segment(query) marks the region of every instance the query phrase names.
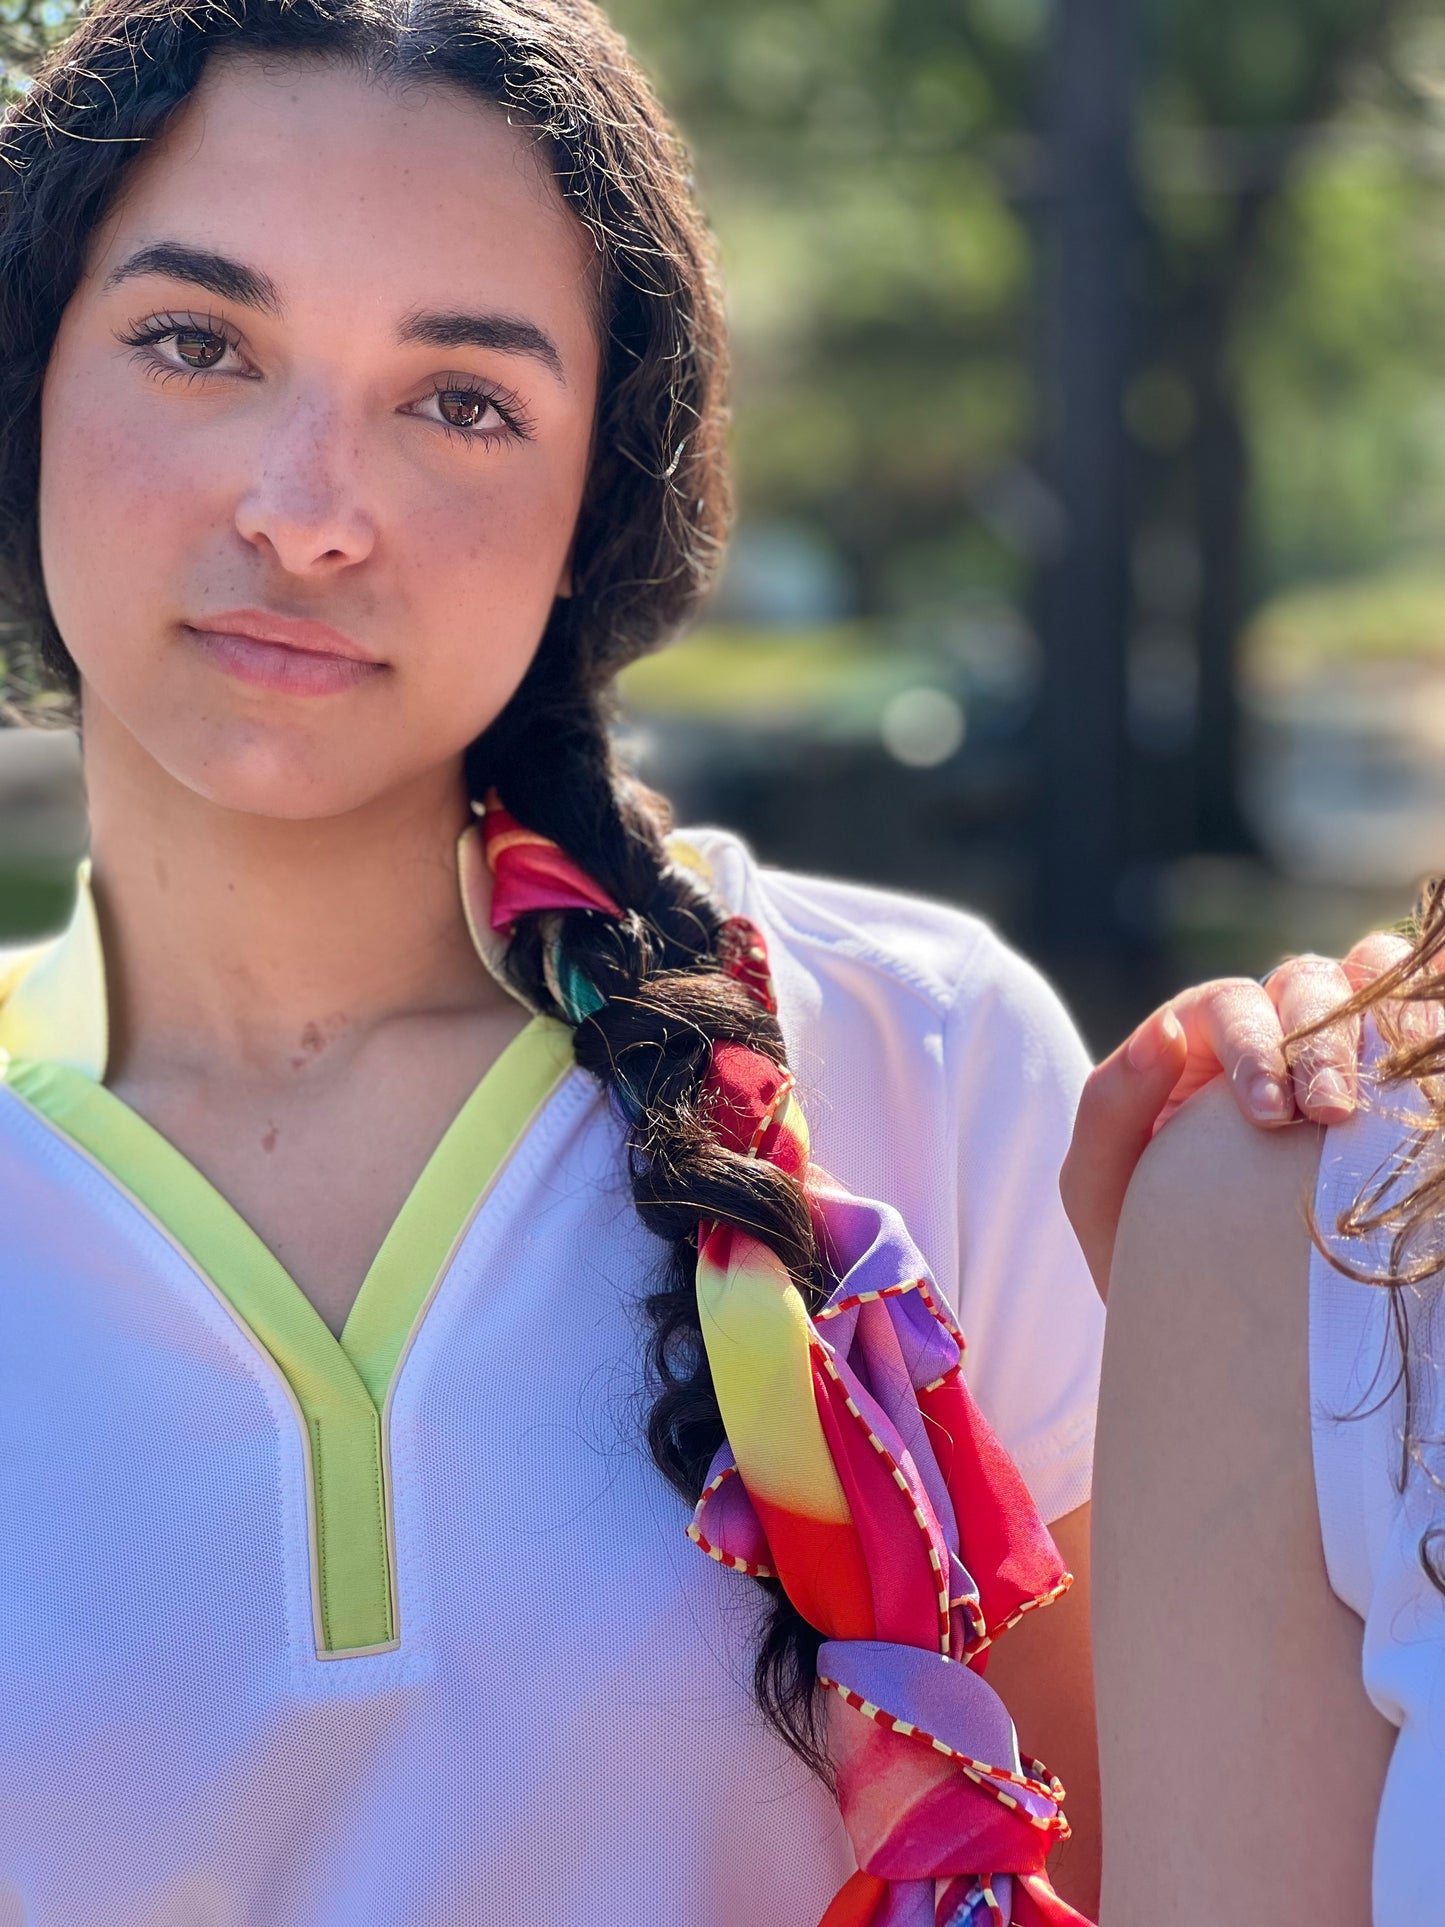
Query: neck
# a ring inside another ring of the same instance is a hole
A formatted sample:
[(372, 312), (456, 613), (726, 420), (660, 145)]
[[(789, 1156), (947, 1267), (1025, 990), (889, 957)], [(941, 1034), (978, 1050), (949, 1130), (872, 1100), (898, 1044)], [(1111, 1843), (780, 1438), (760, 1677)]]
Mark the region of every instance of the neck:
[(498, 1009), (510, 1002), (475, 955), (459, 899), (455, 845), (470, 816), (460, 765), (433, 772), (344, 816), (298, 822), (253, 816), (221, 808), (175, 782), (110, 720), (87, 717), (85, 746), (95, 892), (107, 954), (112, 1077), (171, 1067), (208, 1074), (283, 1075), (302, 1058), (337, 1045), (336, 1062), (385, 1022), (413, 1014)]

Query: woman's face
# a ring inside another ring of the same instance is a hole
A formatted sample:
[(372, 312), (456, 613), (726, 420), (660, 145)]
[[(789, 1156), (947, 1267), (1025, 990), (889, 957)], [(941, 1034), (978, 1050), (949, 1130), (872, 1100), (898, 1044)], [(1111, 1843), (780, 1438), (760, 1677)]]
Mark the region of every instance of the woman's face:
[(41, 549), (52, 612), (81, 674), (87, 735), (120, 733), (179, 784), (225, 807), (279, 818), (339, 815), (456, 765), (460, 751), (501, 711), (531, 660), (555, 597), (568, 591), (567, 560), (588, 464), (598, 376), (594, 247), (562, 201), (533, 135), (448, 85), (378, 86), (337, 66), (228, 57), (211, 63), (194, 97), (134, 170), (64, 314), (45, 382), (42, 410)]

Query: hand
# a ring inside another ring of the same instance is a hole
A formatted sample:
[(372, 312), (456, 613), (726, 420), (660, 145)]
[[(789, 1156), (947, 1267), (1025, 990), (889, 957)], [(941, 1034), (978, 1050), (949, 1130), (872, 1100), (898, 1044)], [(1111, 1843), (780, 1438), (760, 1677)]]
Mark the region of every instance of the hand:
[(1285, 1035), (1319, 1021), (1410, 952), (1404, 938), (1376, 931), (1356, 944), (1342, 963), (1312, 955), (1290, 959), (1263, 985), (1241, 978), (1219, 979), (1184, 991), (1152, 1014), (1091, 1074), (1084, 1091), (1059, 1184), (1064, 1205), (1102, 1298), (1106, 1296), (1118, 1220), (1133, 1171), (1151, 1137), (1190, 1096), (1223, 1073), (1244, 1116), (1261, 1128), (1278, 1128), (1302, 1118), (1321, 1124), (1339, 1122), (1354, 1109), (1361, 1030), (1358, 1017), (1330, 1025), (1297, 1045), (1287, 1066), (1282, 1045)]

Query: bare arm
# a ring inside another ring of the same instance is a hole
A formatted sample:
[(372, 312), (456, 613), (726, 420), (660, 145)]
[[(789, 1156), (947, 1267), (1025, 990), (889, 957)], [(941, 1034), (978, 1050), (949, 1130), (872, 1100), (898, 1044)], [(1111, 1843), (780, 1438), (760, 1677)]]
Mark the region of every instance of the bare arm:
[(1055, 1850), (1049, 1864), (1050, 1877), (1060, 1895), (1093, 1920), (1098, 1914), (1100, 1871), (1099, 1780), (1090, 1648), (1090, 1508), (1084, 1505), (1049, 1527), (1075, 1582), (1063, 1599), (1026, 1617), (1001, 1639), (989, 1659), (987, 1677), (1009, 1708), (1023, 1753), (1038, 1758), (1063, 1781), (1072, 1836)]
[(1204, 1091), (1148, 1148), (1126, 1202), (1112, 1273), (1096, 1467), (1094, 1629), (1107, 1842), (1102, 1927), (1212, 1927), (1218, 1919), (1309, 1921), (1312, 1927), (1359, 1927), (1370, 1918), (1370, 1868), (1375, 1819), (1394, 1732), (1369, 1703), (1360, 1680), (1361, 1623), (1328, 1589), (1319, 1534), (1310, 1445), (1307, 1336), (1309, 1246), (1304, 1214), (1317, 1171), (1319, 1135), (1307, 1126), (1267, 1136), (1246, 1125), (1223, 1086)]

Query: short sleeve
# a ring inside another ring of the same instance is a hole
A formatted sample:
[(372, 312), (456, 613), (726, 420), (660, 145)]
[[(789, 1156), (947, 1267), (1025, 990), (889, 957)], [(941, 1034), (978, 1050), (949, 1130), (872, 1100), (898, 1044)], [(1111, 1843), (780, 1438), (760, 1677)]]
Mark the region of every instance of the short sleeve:
[(958, 1182), (959, 1313), (968, 1344), (968, 1376), (981, 1407), (1018, 1465), (1045, 1520), (1056, 1520), (1089, 1500), (1105, 1311), (1059, 1199), (1059, 1174), (1090, 1060), (1058, 995), (1039, 972), (986, 932), (944, 1023), (944, 1057)]
[[(1417, 1398), (1425, 1387), (1438, 1399), (1439, 1296), (1428, 1291), (1410, 1294), (1402, 1327), (1388, 1293), (1364, 1280), (1391, 1276), (1393, 1228), (1388, 1222), (1371, 1225), (1357, 1236), (1344, 1229), (1348, 1213), (1365, 1197), (1382, 1207), (1401, 1200), (1422, 1176), (1412, 1128), (1430, 1123), (1423, 1098), (1415, 1084), (1381, 1091), (1375, 1073), (1383, 1047), (1373, 1020), (1367, 1020), (1363, 1043), (1360, 1102), (1351, 1118), (1328, 1129), (1323, 1139), (1313, 1213), (1316, 1233), (1310, 1259), (1309, 1338), (1312, 1445), (1321, 1537), (1331, 1589), (1364, 1620), (1368, 1617), (1388, 1541), (1418, 1497), (1404, 1492), (1397, 1480), (1406, 1463), (1407, 1409), (1405, 1363)], [(1434, 1440), (1441, 1427), (1417, 1408), (1411, 1421), (1417, 1438)], [(1434, 1478), (1425, 1478), (1427, 1513), (1434, 1510)], [(1403, 1331), (1409, 1352), (1399, 1350)]]
[(1056, 1520), (1088, 1500), (1104, 1311), (1062, 1209), (1057, 1183), (1089, 1057), (1056, 991), (981, 920), (958, 908), (867, 886), (759, 867), (739, 839), (711, 830), (686, 832), (725, 903), (756, 921), (766, 936), (785, 1037), (819, 1162), (853, 1190), (896, 1207), (963, 1325), (970, 1387), (999, 1439), (1018, 1465), (1045, 1520)]

